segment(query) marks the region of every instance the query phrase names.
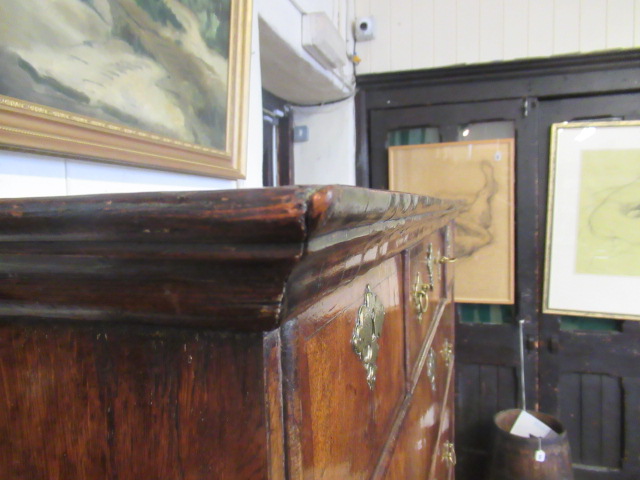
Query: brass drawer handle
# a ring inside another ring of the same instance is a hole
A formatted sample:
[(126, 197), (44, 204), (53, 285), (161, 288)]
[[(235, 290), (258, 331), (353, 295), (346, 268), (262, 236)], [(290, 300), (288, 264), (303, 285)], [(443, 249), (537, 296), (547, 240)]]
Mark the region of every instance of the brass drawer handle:
[(413, 300), (415, 305), (416, 315), (421, 324), (423, 315), (428, 311), (429, 303), (429, 298), (428, 294), (434, 287), (430, 284), (426, 283), (422, 283), (420, 272), (418, 272), (416, 276), (416, 280), (413, 289)]
[(442, 350), (441, 349), (441, 354), (444, 360), (445, 364), (447, 368), (454, 363), (454, 351), (453, 346), (449, 341), (445, 339)]
[(379, 347), (378, 340), (380, 338), (385, 318), (385, 312), (383, 304), (377, 295), (372, 291), (370, 286), (366, 285), (363, 304), (359, 308), (351, 340), (351, 344), (355, 353), (362, 363), (365, 369), (367, 382), (371, 390), (373, 390), (376, 382), (377, 362)]
[(423, 283), (419, 271), (416, 275), (416, 280), (413, 289), (413, 298), (416, 310), (416, 314), (419, 322), (421, 323), (422, 321), (423, 314), (427, 312), (429, 305), (429, 292), (433, 291), (435, 287), (434, 280), (434, 261), (433, 244), (429, 242), (427, 249), (427, 253), (425, 261), (427, 269), (427, 274), (429, 278), (428, 283)]
[(451, 467), (456, 465), (457, 461), (454, 444), (448, 441), (443, 444), (442, 451), (442, 460)]
[(459, 259), (455, 257), (451, 257), (443, 256), (438, 259), (439, 263), (444, 264), (450, 263), (454, 263)]

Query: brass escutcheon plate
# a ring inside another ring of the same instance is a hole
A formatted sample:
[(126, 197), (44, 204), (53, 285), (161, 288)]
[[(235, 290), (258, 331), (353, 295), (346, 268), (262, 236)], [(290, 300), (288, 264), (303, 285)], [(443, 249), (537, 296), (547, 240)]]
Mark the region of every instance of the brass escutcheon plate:
[(355, 353), (362, 362), (366, 372), (366, 378), (370, 389), (373, 390), (375, 386), (377, 371), (377, 360), (379, 348), (378, 341), (381, 335), (384, 322), (385, 313), (383, 305), (378, 296), (372, 291), (370, 286), (366, 285), (363, 304), (359, 308), (351, 340), (351, 344)]
[(457, 462), (454, 444), (446, 440), (442, 447), (442, 460), (450, 466), (455, 466)]
[(422, 323), (423, 315), (428, 311), (429, 305), (429, 293), (434, 290), (434, 269), (435, 259), (434, 255), (433, 244), (429, 243), (427, 247), (427, 253), (424, 262), (426, 263), (428, 279), (428, 283), (423, 283), (420, 272), (417, 273), (414, 285), (412, 291), (413, 300), (415, 307), (416, 315), (419, 323)]
[(454, 357), (454, 351), (453, 346), (446, 338), (441, 352), (446, 366), (449, 367), (452, 363), (453, 365)]

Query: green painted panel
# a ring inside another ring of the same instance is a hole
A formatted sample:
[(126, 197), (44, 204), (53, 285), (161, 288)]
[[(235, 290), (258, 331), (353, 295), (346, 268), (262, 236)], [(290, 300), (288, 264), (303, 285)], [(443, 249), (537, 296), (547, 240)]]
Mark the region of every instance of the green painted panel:
[(462, 323), (488, 324), (505, 324), (514, 322), (514, 309), (513, 305), (500, 305), (478, 304), (457, 304), (458, 317)]
[(569, 316), (562, 316), (560, 319), (560, 329), (567, 331), (583, 330), (592, 331), (620, 331), (620, 321), (609, 319), (602, 319), (589, 317)]
[(416, 128), (396, 130), (389, 133), (388, 140), (389, 146), (410, 145), (415, 145), (435, 143), (440, 143), (440, 136), (438, 128), (425, 127), (423, 128)]

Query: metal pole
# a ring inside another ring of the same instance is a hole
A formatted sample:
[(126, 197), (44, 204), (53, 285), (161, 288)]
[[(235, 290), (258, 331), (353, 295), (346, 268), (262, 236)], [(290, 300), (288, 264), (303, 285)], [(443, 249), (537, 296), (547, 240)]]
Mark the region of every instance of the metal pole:
[(526, 411), (526, 395), (525, 374), (524, 351), (524, 326), (525, 320), (520, 318), (519, 323), (519, 338), (520, 360), (520, 387), (521, 393), (522, 409)]

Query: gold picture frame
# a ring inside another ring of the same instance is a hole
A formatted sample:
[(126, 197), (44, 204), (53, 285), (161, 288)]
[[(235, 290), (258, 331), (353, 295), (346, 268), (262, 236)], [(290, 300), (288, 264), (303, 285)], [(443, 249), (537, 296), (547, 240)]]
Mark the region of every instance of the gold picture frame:
[(0, 66), (4, 74), (0, 86), (0, 148), (44, 153), (57, 156), (110, 162), (232, 179), (245, 178), (252, 11), (252, 0), (213, 0), (208, 3), (172, 0), (157, 2), (123, 0), (42, 2), (27, 0), (0, 3)]
[(609, 122), (577, 122), (552, 124), (551, 130), (543, 302), (542, 313), (628, 320), (640, 320), (640, 305), (637, 301), (637, 293), (640, 288), (640, 121), (613, 121)]
[(489, 140), (398, 146), (389, 147), (389, 189), (454, 200), (462, 203), (461, 212), (455, 221), (454, 254), (458, 259), (456, 266), (456, 287), (453, 300), (464, 303), (513, 304), (515, 300), (514, 229), (514, 139), (495, 139)]

